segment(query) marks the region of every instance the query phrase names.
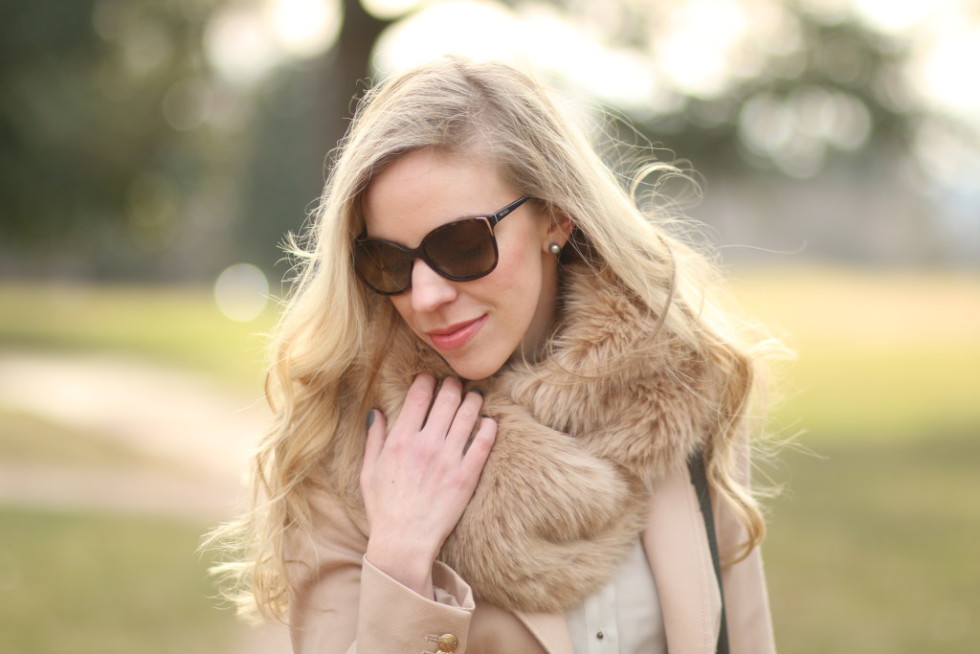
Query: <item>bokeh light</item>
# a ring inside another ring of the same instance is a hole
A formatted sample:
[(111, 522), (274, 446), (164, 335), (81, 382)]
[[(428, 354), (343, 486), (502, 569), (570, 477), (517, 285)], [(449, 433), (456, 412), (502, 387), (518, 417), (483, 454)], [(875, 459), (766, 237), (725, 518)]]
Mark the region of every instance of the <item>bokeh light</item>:
[(307, 58), (319, 55), (326, 51), (338, 36), (341, 22), (341, 15), (337, 0), (277, 0), (269, 8), (278, 43), (285, 52), (296, 57)]
[(227, 317), (235, 321), (248, 322), (258, 317), (266, 307), (268, 301), (269, 285), (265, 274), (256, 266), (246, 263), (239, 263), (228, 267), (219, 275), (214, 285), (214, 297), (219, 310)]
[(280, 60), (272, 33), (262, 14), (253, 7), (231, 5), (221, 9), (209, 23), (204, 36), (204, 49), (210, 63), (224, 79), (236, 84), (249, 85), (264, 77)]
[[(519, 47), (520, 29), (515, 14), (496, 3), (476, 0), (466, 0), (461, 2), (434, 3), (427, 5), (414, 14), (400, 21), (387, 30), (376, 47), (378, 54), (378, 67), (386, 74), (413, 67), (446, 54), (460, 54), (476, 60), (496, 58), (512, 59)], [(462, 26), (480, 25), (479, 31)]]
[(868, 139), (871, 128), (870, 112), (859, 99), (851, 95), (817, 86), (804, 86), (795, 90), (785, 98), (763, 93), (751, 98), (742, 108), (738, 125), (742, 142), (754, 153), (770, 159), (786, 174), (800, 178), (811, 177), (820, 171), (831, 148), (842, 150), (855, 150)]
[(210, 21), (204, 35), (205, 52), (210, 63), (224, 79), (236, 84), (246, 86), (260, 81), (279, 65), (292, 59), (312, 58), (326, 52), (338, 37), (341, 21), (341, 11), (338, 0), (263, 0), (249, 3), (233, 3), (222, 7)]
[(362, 4), (365, 10), (377, 18), (385, 20), (390, 20), (395, 19), (417, 9), (423, 4), (425, 0), (362, 0)]

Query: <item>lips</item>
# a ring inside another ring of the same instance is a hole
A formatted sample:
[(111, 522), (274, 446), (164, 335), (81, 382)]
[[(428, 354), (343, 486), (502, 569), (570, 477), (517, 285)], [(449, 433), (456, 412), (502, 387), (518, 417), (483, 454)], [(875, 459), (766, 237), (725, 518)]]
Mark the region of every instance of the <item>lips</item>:
[(440, 350), (451, 350), (461, 348), (471, 341), (486, 322), (488, 316), (485, 314), (475, 319), (459, 323), (443, 328), (428, 331), (427, 335), (434, 346)]

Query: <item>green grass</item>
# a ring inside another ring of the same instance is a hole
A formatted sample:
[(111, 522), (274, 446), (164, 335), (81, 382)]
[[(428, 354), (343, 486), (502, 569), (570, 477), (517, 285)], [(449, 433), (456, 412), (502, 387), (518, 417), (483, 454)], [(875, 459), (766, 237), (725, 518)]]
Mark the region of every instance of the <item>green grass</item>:
[(274, 311), (270, 308), (256, 320), (246, 323), (232, 321), (220, 313), (209, 291), (202, 288), (17, 284), (0, 284), (0, 346), (76, 352), (108, 352), (139, 356), (161, 363), (186, 367), (213, 374), (234, 385), (252, 389), (260, 387), (266, 334), (271, 329)]
[(783, 401), (776, 406), (774, 425), (787, 432), (803, 430), (823, 439), (877, 439), (914, 438), (980, 426), (980, 275), (936, 272), (923, 273), (828, 269), (764, 269), (741, 273), (735, 282), (735, 294), (747, 312), (774, 330), (797, 354), (797, 360), (784, 367)]
[(46, 512), (0, 507), (0, 636), (0, 651), (23, 654), (202, 654), (228, 651), (235, 623), (230, 613), (215, 609), (214, 592), (205, 572), (207, 563), (195, 553), (202, 527), (157, 519)]
[(927, 273), (813, 269), (751, 271), (736, 282), (735, 294), (747, 311), (772, 327), (799, 355), (785, 370), (785, 399), (776, 409), (772, 425), (785, 433), (801, 432), (798, 443), (816, 456), (785, 448), (771, 477), (787, 489), (773, 504), (765, 557), (780, 651), (804, 654), (859, 652), (863, 654), (964, 653), (976, 651), (980, 620), (980, 502), (980, 293), (980, 276), (939, 272)]
[[(980, 276), (808, 269), (741, 271), (735, 295), (748, 311), (770, 325), (798, 352), (798, 361), (786, 367), (787, 395), (772, 422), (779, 432), (802, 432), (799, 442), (820, 456), (784, 449), (770, 475), (787, 489), (773, 504), (765, 557), (780, 651), (798, 654), (972, 652), (980, 635), (980, 501)], [(50, 652), (217, 652), (230, 617), (213, 609), (211, 585), (193, 551), (201, 530), (192, 526), (131, 518), (2, 510), (0, 518), (0, 651), (39, 654)], [(190, 289), (8, 287), (0, 287), (0, 346), (34, 347), (49, 351), (120, 352), (206, 371), (232, 383), (254, 385), (259, 376), (262, 340), (254, 335), (269, 329), (270, 316), (245, 325), (222, 318), (206, 292)], [(0, 415), (0, 426), (19, 424), (28, 436), (0, 441), (0, 447), (31, 459), (56, 460), (88, 437), (8, 413)], [(126, 453), (90, 452), (95, 465)]]
[(782, 651), (803, 654), (858, 652), (865, 654), (919, 654), (926, 651), (959, 654), (975, 652), (980, 630), (980, 557), (976, 556), (980, 533), (980, 442), (976, 431), (938, 434), (891, 442), (836, 439), (816, 447), (819, 457), (787, 451), (773, 477), (786, 483), (787, 493), (774, 503), (765, 551), (777, 638)]
[(828, 438), (892, 440), (898, 438), (925, 437), (980, 424), (980, 333), (975, 343), (966, 344), (922, 343), (911, 349), (882, 352), (837, 348), (828, 345), (801, 347), (800, 360), (789, 377), (791, 394), (775, 413), (776, 423), (794, 424), (807, 431)]
[[(857, 652), (864, 654), (969, 653), (980, 634), (980, 561), (975, 552), (980, 536), (980, 474), (980, 440), (971, 432), (893, 442), (834, 439), (815, 446), (819, 457), (786, 450), (771, 475), (788, 489), (773, 505), (765, 556), (780, 651), (802, 654)], [(221, 651), (230, 631), (231, 616), (214, 608), (204, 563), (193, 553), (201, 527), (166, 521), (90, 514), (76, 515), (3, 509), (0, 513), (0, 651), (40, 654), (51, 652), (147, 653)]]

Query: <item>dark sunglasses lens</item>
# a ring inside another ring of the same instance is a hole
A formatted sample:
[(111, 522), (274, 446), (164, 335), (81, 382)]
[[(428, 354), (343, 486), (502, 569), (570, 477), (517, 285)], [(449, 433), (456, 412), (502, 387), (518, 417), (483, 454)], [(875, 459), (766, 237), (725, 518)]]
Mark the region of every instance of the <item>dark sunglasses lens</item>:
[(497, 262), (497, 251), (495, 241), (490, 227), (484, 219), (468, 219), (449, 223), (431, 232), (423, 242), (424, 252), (430, 263), (443, 275), (457, 281), (465, 281), (482, 277), (493, 270)]
[(362, 241), (357, 243), (354, 252), (355, 270), (362, 280), (373, 289), (382, 293), (391, 294), (402, 292), (409, 287), (411, 279), (412, 259), (391, 244), (375, 241)]

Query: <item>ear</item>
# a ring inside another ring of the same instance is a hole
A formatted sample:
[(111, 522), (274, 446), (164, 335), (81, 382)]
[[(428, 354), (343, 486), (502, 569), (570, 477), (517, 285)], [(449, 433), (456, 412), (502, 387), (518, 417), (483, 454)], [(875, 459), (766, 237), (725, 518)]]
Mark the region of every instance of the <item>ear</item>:
[(574, 226), (572, 219), (565, 213), (554, 212), (550, 218), (550, 222), (547, 234), (548, 242), (557, 242), (559, 246), (564, 247), (568, 241)]

